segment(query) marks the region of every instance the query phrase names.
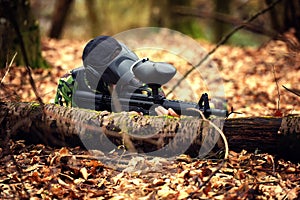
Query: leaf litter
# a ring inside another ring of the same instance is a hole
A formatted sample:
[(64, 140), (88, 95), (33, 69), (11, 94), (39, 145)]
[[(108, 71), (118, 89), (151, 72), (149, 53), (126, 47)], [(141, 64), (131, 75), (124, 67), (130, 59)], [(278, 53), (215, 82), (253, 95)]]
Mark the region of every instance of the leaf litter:
[[(124, 164), (117, 163), (115, 168), (105, 164), (82, 149), (65, 147), (61, 148), (50, 147), (42, 144), (30, 145), (20, 141), (11, 141), (7, 144), (0, 146), (0, 196), (4, 199), (26, 198), (35, 199), (297, 199), (300, 195), (300, 165), (289, 161), (276, 158), (269, 154), (262, 154), (230, 151), (228, 160), (194, 160), (190, 158), (179, 158), (174, 161), (159, 159), (149, 161), (141, 157), (130, 160)], [(271, 41), (260, 48), (221, 46), (215, 53), (212, 59), (217, 63), (224, 82), (228, 104), (244, 114), (231, 117), (273, 115), (277, 110), (278, 93), (274, 77), (275, 73), (279, 86), (284, 85), (288, 88), (297, 89), (300, 77), (299, 49), (290, 47), (287, 43), (280, 41)], [(33, 70), (33, 76), (41, 96), (44, 102), (51, 102), (55, 95), (58, 78), (68, 71), (81, 65), (81, 53), (86, 41), (55, 40), (43, 39), (43, 55), (54, 68)], [(0, 95), (1, 101), (35, 101), (35, 96), (32, 91), (24, 68), (12, 65), (1, 86)], [(299, 98), (280, 87), (280, 112), (284, 114), (299, 113)], [(162, 52), (149, 55), (170, 62), (180, 70), (185, 70), (190, 65), (186, 62)], [(206, 89), (197, 77), (189, 77), (190, 84), (195, 86), (195, 93), (200, 94)], [(213, 46), (203, 41), (198, 41), (209, 51)], [(0, 77), (4, 76), (6, 70), (0, 70)], [(99, 157), (104, 155), (99, 151)]]
[[(169, 161), (162, 159), (157, 159), (153, 162), (147, 162), (147, 168), (152, 166), (153, 170), (146, 170), (139, 173), (135, 171), (117, 170), (94, 158), (86, 151), (78, 147), (74, 148), (65, 147), (59, 148), (48, 147), (41, 144), (35, 145), (25, 145), (23, 141), (9, 141), (7, 148), (1, 148), (0, 189), (0, 194), (2, 198), (30, 197), (32, 199), (109, 199), (193, 199), (197, 198), (206, 199), (295, 199), (299, 196), (300, 188), (300, 165), (283, 160), (279, 160), (268, 154), (255, 154), (244, 151), (238, 153), (230, 151), (228, 160), (191, 160), (187, 162), (177, 160)], [(139, 158), (135, 163), (143, 160)]]

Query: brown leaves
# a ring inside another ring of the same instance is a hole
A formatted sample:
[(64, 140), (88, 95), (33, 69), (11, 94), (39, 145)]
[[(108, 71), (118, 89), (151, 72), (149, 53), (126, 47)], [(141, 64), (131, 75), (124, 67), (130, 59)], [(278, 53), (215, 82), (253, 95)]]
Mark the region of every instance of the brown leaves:
[[(102, 196), (106, 194), (98, 191), (104, 186), (103, 180), (106, 178), (104, 171), (103, 165), (100, 161), (87, 159), (89, 155), (81, 150), (76, 148), (71, 151), (67, 148), (55, 149), (48, 148), (42, 145), (30, 146), (20, 145), (21, 143), (16, 144), (12, 142), (11, 146), (12, 152), (14, 152), (13, 158), (9, 159), (5, 165), (3, 162), (7, 157), (11, 157), (12, 155), (1, 156), (1, 171), (6, 172), (1, 174), (0, 190), (1, 196), (7, 198), (14, 197), (18, 197), (20, 193), (24, 194), (28, 193), (32, 197), (53, 199), (51, 198), (83, 198)], [(72, 154), (75, 153), (79, 155), (77, 156)], [(83, 152), (86, 156), (82, 156)], [(2, 189), (6, 187), (6, 191)], [(15, 170), (19, 168), (22, 170)]]
[[(145, 170), (140, 173), (125, 172), (117, 171), (105, 165), (87, 152), (79, 148), (62, 148), (58, 149), (46, 147), (42, 145), (25, 145), (22, 141), (10, 142), (9, 146), (12, 152), (1, 151), (0, 166), (0, 196), (6, 198), (25, 197), (51, 199), (55, 198), (84, 199), (99, 197), (117, 199), (183, 199), (191, 198), (216, 199), (270, 199), (294, 199), (300, 195), (300, 166), (281, 160), (277, 160), (269, 154), (250, 154), (244, 151), (240, 153), (230, 152), (228, 161), (223, 164), (219, 161), (207, 160), (198, 160), (189, 162), (169, 161), (163, 159), (149, 160), (140, 158), (135, 160), (136, 164), (142, 161)], [(156, 163), (159, 167), (155, 168)]]
[[(219, 64), (225, 85), (226, 96), (229, 101), (229, 103), (236, 111), (245, 113), (242, 115), (234, 115), (238, 117), (243, 116), (249, 116), (274, 115), (294, 113), (300, 110), (299, 105), (299, 99), (286, 91), (280, 85), (285, 85), (291, 88), (297, 88), (300, 76), (299, 65), (299, 60), (289, 49), (289, 44), (281, 41), (271, 41), (264, 46), (258, 49), (252, 48), (241, 48), (222, 45), (214, 55), (214, 60)], [(281, 95), (280, 100), (280, 105), (281, 113), (276, 113), (277, 107), (278, 94), (273, 74), (273, 67), (275, 67), (277, 80), (280, 87), (279, 91)], [(286, 54), (293, 58), (293, 62), (291, 62), (286, 59)]]

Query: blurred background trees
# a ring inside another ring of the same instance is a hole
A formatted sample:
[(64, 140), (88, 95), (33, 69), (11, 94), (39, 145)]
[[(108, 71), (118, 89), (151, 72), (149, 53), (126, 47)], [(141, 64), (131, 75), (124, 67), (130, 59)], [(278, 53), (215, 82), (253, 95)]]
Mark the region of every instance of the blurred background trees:
[[(278, 6), (274, 7), (274, 9), (270, 10), (270, 12), (271, 26), (273, 30), (277, 30), (279, 33), (283, 33), (287, 31), (291, 28), (294, 28), (296, 37), (300, 40), (300, 0), (282, 0), (284, 1), (280, 1)], [(266, 0), (266, 4), (269, 5), (275, 0)]]
[[(74, 1), (75, 0), (60, 0), (55, 2), (54, 10), (52, 16), (52, 25), (50, 30), (49, 31), (49, 37), (58, 39), (59, 38), (61, 34), (67, 18), (68, 14), (70, 11), (70, 9)], [(92, 6), (91, 4), (93, 4), (93, 1), (87, 1), (89, 2), (88, 4)]]
[[(33, 10), (36, 17), (40, 20), (41, 28), (43, 35), (55, 38), (74, 38), (87, 39), (102, 34), (112, 35), (133, 28), (148, 26), (154, 26), (171, 28), (196, 38), (201, 38), (213, 42), (217, 41), (235, 26), (239, 25), (250, 16), (269, 5), (276, 0), (226, 0), (228, 1), (218, 0), (209, 1), (203, 0), (132, 0), (116, 1), (94, 0), (63, 0), (49, 1), (31, 0)], [(228, 43), (242, 45), (257, 45), (274, 35), (287, 31), (291, 28), (299, 29), (300, 7), (300, 0), (279, 0), (279, 2), (270, 12), (260, 16), (256, 21), (248, 25), (246, 30), (236, 34)], [(56, 34), (52, 33), (56, 30)]]
[[(0, 44), (1, 48), (0, 55), (2, 67), (7, 55), (6, 49), (12, 47), (11, 51), (14, 50), (13, 46), (14, 42), (21, 42), (13, 35), (16, 35), (16, 31), (12, 22), (9, 16), (13, 16), (17, 20), (21, 33), (25, 42), (32, 42), (25, 45), (28, 52), (32, 51), (35, 52), (40, 49), (38, 35), (57, 39), (62, 38), (86, 40), (98, 35), (113, 35), (129, 29), (148, 26), (164, 27), (177, 30), (194, 38), (207, 40), (211, 42), (216, 42), (230, 31), (234, 27), (243, 23), (245, 19), (266, 7), (274, 2), (279, 2), (269, 12), (260, 16), (243, 30), (238, 32), (231, 37), (227, 43), (237, 45), (259, 45), (265, 41), (277, 35), (293, 29), (298, 39), (300, 39), (300, 0), (226, 0), (228, 1), (218, 0), (209, 1), (203, 0), (129, 0), (118, 1), (96, 0), (58, 0), (52, 1), (30, 0), (0, 0)], [(12, 11), (8, 11), (7, 6), (13, 3)], [(38, 60), (37, 65), (42, 65)], [(39, 55), (39, 52), (33, 54)]]

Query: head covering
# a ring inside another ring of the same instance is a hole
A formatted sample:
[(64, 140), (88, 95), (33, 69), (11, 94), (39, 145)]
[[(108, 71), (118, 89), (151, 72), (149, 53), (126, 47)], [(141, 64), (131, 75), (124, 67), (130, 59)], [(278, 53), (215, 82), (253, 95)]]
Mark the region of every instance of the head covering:
[[(108, 36), (98, 36), (88, 42), (84, 49), (82, 57), (83, 63), (86, 73), (86, 77), (90, 84), (97, 84), (101, 80), (107, 83), (116, 84), (119, 80), (122, 75), (128, 71), (132, 63), (139, 59), (138, 57), (123, 44), (119, 42), (113, 38)], [(122, 61), (124, 63), (120, 64)]]

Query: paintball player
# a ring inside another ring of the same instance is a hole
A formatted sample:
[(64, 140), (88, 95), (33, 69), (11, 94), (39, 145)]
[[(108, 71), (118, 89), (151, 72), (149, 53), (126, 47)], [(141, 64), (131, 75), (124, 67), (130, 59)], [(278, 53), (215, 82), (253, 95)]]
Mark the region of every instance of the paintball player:
[[(122, 43), (109, 36), (98, 36), (88, 42), (83, 51), (82, 57), (83, 63), (83, 67), (76, 68), (59, 79), (57, 91), (55, 99), (55, 104), (68, 107), (78, 107), (89, 108), (85, 105), (81, 105), (81, 102), (74, 101), (74, 94), (76, 97), (76, 90), (91, 91), (96, 94), (108, 95), (112, 96), (114, 90), (118, 94), (128, 90), (135, 90), (134, 92), (143, 94), (152, 92), (150, 88), (136, 77), (133, 72), (133, 68), (142, 64), (148, 63), (152, 64), (155, 63), (144, 59), (139, 59), (135, 53), (130, 50)], [(170, 71), (166, 73), (162, 72), (162, 77), (154, 77), (150, 68), (147, 72), (143, 72), (142, 76), (146, 77), (149, 70), (149, 76), (156, 78), (158, 82), (166, 76), (166, 81), (168, 81), (176, 72), (175, 68), (170, 67)], [(166, 109), (161, 106), (155, 108), (156, 115), (164, 115), (179, 116), (172, 108)], [(159, 93), (163, 94), (162, 88), (159, 88)], [(106, 110), (104, 107), (97, 110)], [(163, 81), (160, 85), (165, 84)], [(132, 112), (136, 110), (128, 110)]]

